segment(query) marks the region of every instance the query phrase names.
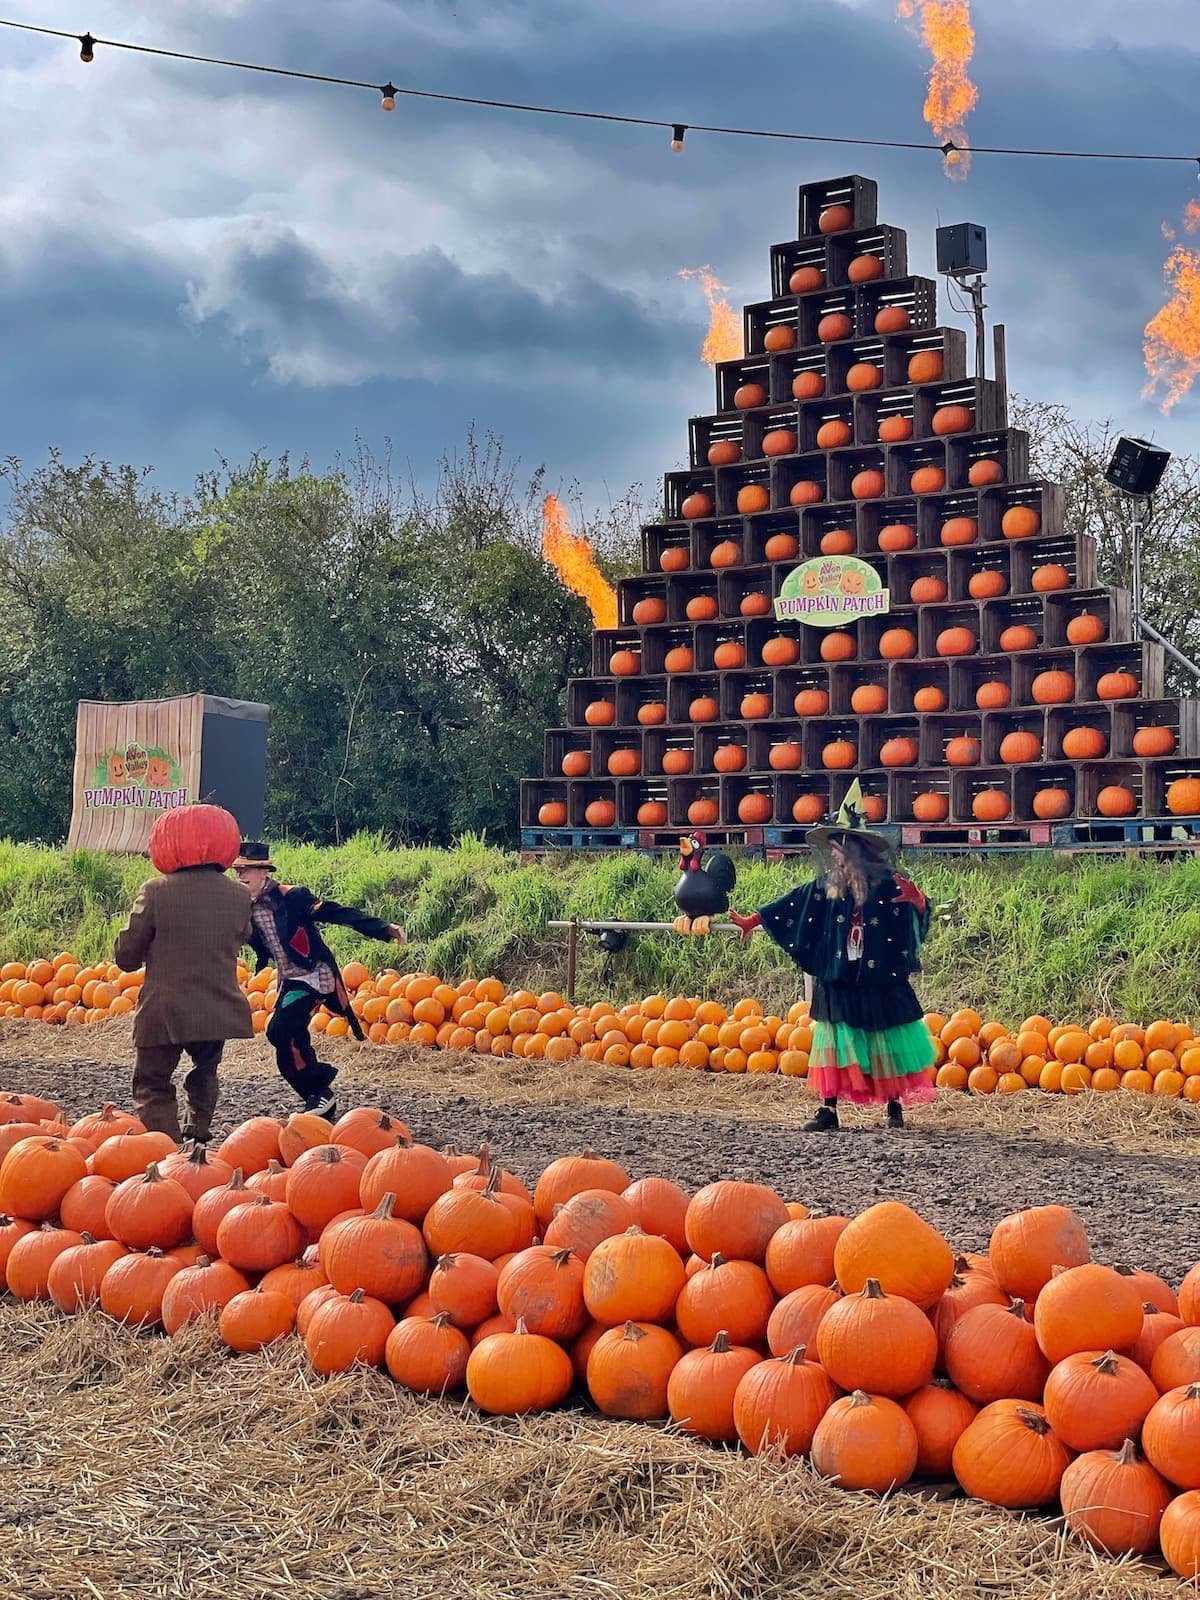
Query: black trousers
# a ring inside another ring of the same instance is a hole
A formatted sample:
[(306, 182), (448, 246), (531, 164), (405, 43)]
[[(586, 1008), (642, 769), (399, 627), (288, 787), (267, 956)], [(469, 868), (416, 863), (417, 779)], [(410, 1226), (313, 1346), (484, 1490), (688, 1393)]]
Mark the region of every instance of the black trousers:
[(318, 1059), (309, 1030), (310, 1019), (324, 997), (307, 985), (288, 979), (279, 992), (271, 1019), (266, 1030), (266, 1037), (275, 1050), (278, 1068), (285, 1081), (303, 1098), (326, 1091), (334, 1081), (338, 1070)]
[(207, 1142), (218, 1097), (218, 1066), (222, 1056), (224, 1040), (136, 1047), (132, 1087), (134, 1110), (149, 1131), (162, 1132), (177, 1140), (181, 1137), (173, 1076), (185, 1049), (194, 1064), (183, 1081), (189, 1115), (183, 1137)]

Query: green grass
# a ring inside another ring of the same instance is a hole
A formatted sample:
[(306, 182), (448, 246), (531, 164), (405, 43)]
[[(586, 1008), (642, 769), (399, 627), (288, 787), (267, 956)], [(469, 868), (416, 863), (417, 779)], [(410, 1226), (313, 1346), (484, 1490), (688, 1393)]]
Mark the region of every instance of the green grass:
[[(969, 1005), (1009, 1023), (1038, 1010), (1056, 1018), (1089, 1017), (1102, 1009), (1130, 1020), (1200, 1016), (1200, 861), (1023, 857), (970, 862), (910, 857), (905, 866), (939, 907), (918, 990), (930, 1009)], [(547, 921), (564, 917), (667, 920), (673, 915), (674, 858), (626, 854), (551, 857), (532, 865), (472, 837), (452, 849), (394, 848), (380, 835), (359, 835), (337, 848), (280, 845), (276, 853), (281, 877), (406, 924), (414, 946), (403, 961), (454, 979), (493, 972), (513, 984), (562, 987), (565, 966), (563, 937), (546, 930)], [(27, 960), (67, 948), (88, 961), (108, 955), (116, 929), (147, 868), (145, 862), (0, 841), (0, 958)], [(800, 994), (800, 975), (762, 935), (743, 946), (727, 936), (691, 941), (668, 934), (635, 936), (620, 955), (605, 958), (591, 939), (581, 937), (578, 991), (582, 998), (626, 999), (649, 992), (698, 994), (725, 1000), (750, 992), (780, 1004)], [(773, 865), (742, 862), (735, 903), (746, 910), (773, 898), (807, 875), (804, 862)], [(330, 940), (343, 960), (355, 956), (376, 967), (398, 953), (335, 929)]]

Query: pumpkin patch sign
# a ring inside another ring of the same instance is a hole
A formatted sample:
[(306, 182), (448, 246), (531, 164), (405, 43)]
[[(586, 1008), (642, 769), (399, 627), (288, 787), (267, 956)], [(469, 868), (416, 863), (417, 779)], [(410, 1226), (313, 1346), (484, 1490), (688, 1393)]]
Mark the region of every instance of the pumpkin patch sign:
[(848, 555), (822, 555), (805, 562), (788, 573), (774, 602), (775, 617), (779, 620), (792, 620), (819, 627), (835, 627), (868, 616), (886, 613), (890, 607), (890, 596), (875, 568), (863, 560)]

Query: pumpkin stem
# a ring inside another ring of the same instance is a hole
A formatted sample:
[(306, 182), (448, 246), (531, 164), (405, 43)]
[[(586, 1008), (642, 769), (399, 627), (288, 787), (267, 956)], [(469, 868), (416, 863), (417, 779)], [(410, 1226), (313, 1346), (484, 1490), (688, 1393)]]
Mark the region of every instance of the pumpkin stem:
[(714, 1269), (718, 1268), (724, 1264), (725, 1260), (724, 1256), (719, 1251), (715, 1251), (709, 1263), (709, 1269)]
[(206, 1146), (197, 1141), (193, 1141), (188, 1157), (189, 1163), (199, 1168), (208, 1164)]
[(1142, 1308), (1144, 1315), (1156, 1315), (1161, 1314), (1161, 1308), (1153, 1303), (1145, 1301)]
[(267, 1170), (268, 1176), (275, 1177), (281, 1175), (287, 1170), (280, 1161), (272, 1157), (269, 1161)]
[(477, 1172), (485, 1177), (490, 1176), (493, 1166), (490, 1149), (486, 1141), (482, 1141), (479, 1147)]
[(1200, 1381), (1187, 1386), (1185, 1393), (1185, 1398), (1192, 1399), (1200, 1399)]
[(1044, 1435), (1050, 1432), (1050, 1425), (1045, 1416), (1037, 1412), (1022, 1407), (1017, 1410), (1016, 1415), (1023, 1424), (1032, 1431), (1040, 1435)]
[(645, 1237), (644, 1231), (638, 1225), (634, 1224), (624, 1231), (626, 1236)]
[(436, 1270), (445, 1271), (451, 1270), (455, 1266), (458, 1256), (454, 1253), (446, 1253), (438, 1257), (436, 1264)]
[(636, 1344), (646, 1337), (646, 1332), (637, 1324), (632, 1321), (628, 1321), (624, 1324), (623, 1339)]
[(726, 1353), (730, 1348), (728, 1336), (726, 1330), (719, 1330), (714, 1339), (708, 1348), (711, 1353)]
[(155, 1259), (163, 1259), (165, 1253), (160, 1247), (152, 1247), (145, 1252), (148, 1258)]
[(877, 1300), (885, 1297), (878, 1279), (868, 1278), (865, 1283), (861, 1294), (861, 1298)]
[(312, 1244), (305, 1249), (300, 1257), (296, 1259), (295, 1265), (307, 1269), (315, 1268), (318, 1264), (319, 1248), (318, 1244)]
[(228, 1184), (227, 1188), (233, 1190), (243, 1190), (246, 1186), (242, 1169), (239, 1167), (234, 1169)]
[(499, 1169), (492, 1168), (489, 1172), (484, 1190), (482, 1192), (486, 1195), (493, 1198), (500, 1187), (501, 1179), (502, 1175)]
[(318, 1159), (326, 1164), (336, 1164), (343, 1160), (339, 1146), (332, 1144), (320, 1145)]
[(391, 1192), (387, 1192), (381, 1199), (372, 1216), (381, 1219), (391, 1219), (397, 1196)]
[(1095, 1370), (1106, 1375), (1111, 1375), (1119, 1371), (1119, 1363), (1116, 1354), (1111, 1349), (1090, 1363)]
[(146, 1169), (142, 1181), (145, 1183), (155, 1183), (163, 1181), (161, 1175), (157, 1162), (151, 1162)]
[(807, 1347), (803, 1344), (796, 1344), (782, 1359), (785, 1364), (796, 1365), (805, 1363)]
[(1124, 1466), (1135, 1464), (1141, 1459), (1136, 1445), (1132, 1439), (1127, 1438), (1115, 1458), (1116, 1464)]
[(957, 1276), (964, 1276), (974, 1270), (971, 1264), (964, 1255), (960, 1254), (955, 1256), (953, 1264), (953, 1273)]
[(850, 1397), (850, 1403), (852, 1408), (858, 1408), (872, 1404), (871, 1397), (868, 1393), (861, 1390), (855, 1390)]
[(527, 1325), (524, 1318), (521, 1317), (517, 1319), (514, 1331), (515, 1333), (524, 1335), (528, 1333)]
[(450, 1324), (450, 1313), (443, 1311), (439, 1311), (430, 1320), (433, 1326), (441, 1329)]
[(81, 1239), (84, 1244), (89, 1245), (95, 1244), (98, 1240), (86, 1230), (81, 1233)]
[(205, 1254), (201, 1254), (197, 1259), (195, 1263), (196, 1267), (208, 1268), (212, 1266), (212, 1260)]
[(1026, 1304), (1024, 1300), (1019, 1298), (1013, 1298), (1007, 1310), (1011, 1315), (1025, 1321)]
[(365, 1299), (365, 1292), (360, 1288), (356, 1288), (348, 1298), (348, 1303), (358, 1305)]
[(552, 1259), (557, 1267), (561, 1268), (569, 1265), (575, 1252), (567, 1248), (563, 1248), (553, 1252)]

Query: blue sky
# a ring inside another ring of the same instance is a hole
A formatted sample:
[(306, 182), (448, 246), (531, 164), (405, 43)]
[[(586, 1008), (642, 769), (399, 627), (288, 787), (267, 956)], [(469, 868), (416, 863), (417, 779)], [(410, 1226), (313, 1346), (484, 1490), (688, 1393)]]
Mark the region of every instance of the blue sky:
[[(0, 315), (5, 332), (2, 451), (35, 465), (51, 447), (154, 466), (164, 484), (183, 487), (218, 460), (291, 450), (322, 467), (361, 438), (410, 462), (418, 479), (474, 425), (500, 433), (528, 468), (545, 462), (553, 486), (578, 480), (592, 505), (683, 462), (687, 416), (712, 409), (712, 376), (697, 358), (707, 314), (698, 288), (679, 281), (678, 268), (711, 263), (736, 304), (767, 297), (769, 245), (794, 236), (796, 185), (857, 169), (879, 179), (881, 218), (908, 228), (913, 270), (931, 271), (936, 223), (971, 219), (989, 228), (991, 314), (1007, 324), (1012, 387), (1191, 450), (1200, 400), (1190, 396), (1167, 419), (1142, 399), (1141, 329), (1162, 301), (1163, 228), (1199, 193), (1196, 168), (978, 159), (966, 184), (946, 182), (934, 157), (689, 136), (683, 157), (658, 133), (406, 101), (389, 117), (369, 95), (103, 51), (85, 68), (71, 44), (0, 31)], [(82, 10), (47, 0), (7, 0), (14, 19), (380, 81), (680, 119), (919, 139), (927, 53), (883, 0), (344, 0), (302, 8), (275, 0), (90, 0)], [(1196, 150), (1196, 0), (1049, 6), (1042, 0), (974, 0), (980, 104), (969, 125), (977, 143)]]

